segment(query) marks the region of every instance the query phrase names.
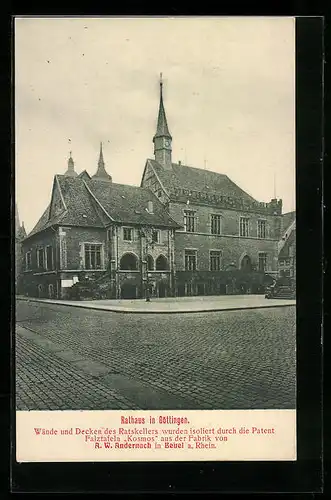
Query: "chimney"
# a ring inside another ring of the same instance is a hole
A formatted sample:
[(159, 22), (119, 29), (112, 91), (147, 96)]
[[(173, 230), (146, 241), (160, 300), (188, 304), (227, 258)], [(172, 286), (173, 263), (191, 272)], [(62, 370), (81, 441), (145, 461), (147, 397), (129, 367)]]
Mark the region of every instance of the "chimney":
[(152, 201), (148, 201), (148, 205), (147, 210), (150, 214), (153, 214), (153, 203)]

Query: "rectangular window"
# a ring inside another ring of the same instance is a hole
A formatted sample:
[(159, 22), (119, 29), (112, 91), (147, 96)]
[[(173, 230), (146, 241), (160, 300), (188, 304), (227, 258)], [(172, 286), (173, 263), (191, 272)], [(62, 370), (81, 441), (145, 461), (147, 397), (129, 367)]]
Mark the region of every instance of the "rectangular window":
[(195, 271), (197, 268), (197, 252), (194, 250), (185, 250), (185, 270), (190, 271)]
[(240, 236), (245, 237), (249, 236), (249, 218), (245, 217), (240, 217)]
[(221, 235), (221, 216), (219, 215), (211, 215), (211, 234)]
[(187, 210), (188, 211), (184, 211), (184, 227), (185, 231), (190, 232), (195, 232), (196, 228), (196, 218), (195, 213), (196, 212)]
[(25, 256), (26, 270), (30, 270), (32, 266), (32, 260), (31, 251), (28, 251)]
[(210, 251), (210, 270), (213, 271), (219, 271), (221, 268), (221, 252), (219, 251)]
[(257, 230), (258, 228), (257, 234), (258, 232), (258, 238), (266, 238), (266, 221), (264, 220), (258, 220), (258, 225)]
[(40, 270), (41, 267), (43, 270), (44, 266), (44, 250), (43, 248), (39, 248), (38, 250), (37, 248), (37, 266)]
[(47, 246), (46, 249), (46, 269), (49, 270), (53, 269), (53, 251), (52, 246)]
[(259, 253), (259, 271), (263, 271), (262, 272), (266, 271), (267, 265), (267, 254), (265, 253)]
[(123, 239), (126, 241), (132, 241), (133, 239), (133, 228), (125, 227), (123, 229)]
[(152, 235), (152, 242), (155, 243), (160, 243), (160, 231), (158, 230), (153, 230)]
[(102, 244), (86, 244), (84, 245), (85, 257), (85, 269), (101, 269), (102, 267)]

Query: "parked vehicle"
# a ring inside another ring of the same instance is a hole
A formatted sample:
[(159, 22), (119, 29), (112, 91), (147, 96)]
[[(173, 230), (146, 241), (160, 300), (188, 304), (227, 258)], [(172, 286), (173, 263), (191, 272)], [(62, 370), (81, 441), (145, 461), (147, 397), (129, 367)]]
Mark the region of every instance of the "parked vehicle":
[(268, 287), (266, 293), (265, 298), (268, 299), (274, 298), (285, 299), (296, 299), (296, 290), (295, 281), (288, 277), (281, 277), (276, 280), (273, 284)]

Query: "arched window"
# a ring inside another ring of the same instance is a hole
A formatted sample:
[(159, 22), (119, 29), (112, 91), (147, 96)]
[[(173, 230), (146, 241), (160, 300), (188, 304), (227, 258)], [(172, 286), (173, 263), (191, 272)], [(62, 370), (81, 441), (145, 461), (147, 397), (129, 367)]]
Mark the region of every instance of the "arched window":
[(151, 255), (147, 255), (147, 269), (150, 270), (154, 270), (154, 260), (152, 256)]
[(246, 255), (242, 258), (241, 262), (241, 266), (240, 266), (242, 270), (246, 271), (250, 271), (252, 270), (252, 266), (251, 259), (248, 255)]
[(122, 256), (122, 257), (120, 261), (120, 269), (123, 270), (138, 270), (138, 259), (136, 255), (132, 253), (127, 253)]
[(167, 270), (168, 268), (168, 261), (166, 257), (160, 254), (156, 260), (156, 270)]

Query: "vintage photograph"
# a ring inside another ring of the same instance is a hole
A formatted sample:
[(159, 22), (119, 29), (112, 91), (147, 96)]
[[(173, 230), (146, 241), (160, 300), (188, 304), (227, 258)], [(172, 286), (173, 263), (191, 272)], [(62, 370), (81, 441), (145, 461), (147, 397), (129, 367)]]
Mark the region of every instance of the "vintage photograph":
[(17, 412), (69, 410), (296, 410), (296, 239), (295, 182), (295, 18), (234, 17), (44, 18), (21, 17), (15, 19), (15, 184), (16, 257), (15, 266), (16, 311), (15, 346)]

